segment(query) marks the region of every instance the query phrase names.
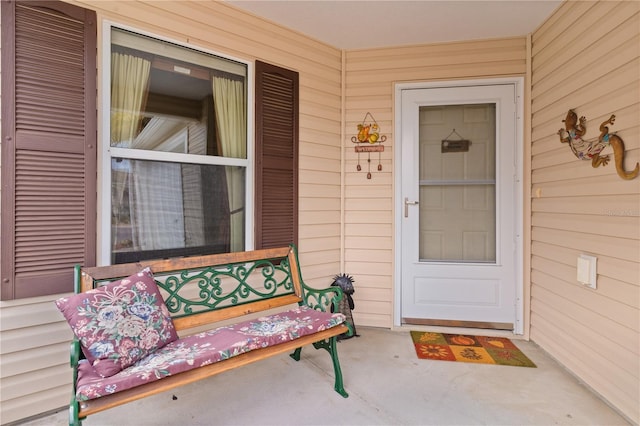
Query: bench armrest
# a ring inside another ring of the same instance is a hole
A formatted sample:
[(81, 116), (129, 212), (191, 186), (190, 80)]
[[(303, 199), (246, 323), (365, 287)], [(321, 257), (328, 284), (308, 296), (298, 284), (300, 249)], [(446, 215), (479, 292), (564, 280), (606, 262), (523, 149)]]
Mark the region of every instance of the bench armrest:
[[(299, 305), (305, 305), (317, 310), (325, 312), (336, 312), (341, 300), (345, 297), (341, 287), (333, 286), (323, 289), (318, 289), (307, 286), (304, 282), (300, 282), (303, 290), (303, 300)], [(345, 334), (348, 336), (352, 336), (354, 332), (352, 325), (347, 321), (343, 323), (348, 327), (349, 331)]]

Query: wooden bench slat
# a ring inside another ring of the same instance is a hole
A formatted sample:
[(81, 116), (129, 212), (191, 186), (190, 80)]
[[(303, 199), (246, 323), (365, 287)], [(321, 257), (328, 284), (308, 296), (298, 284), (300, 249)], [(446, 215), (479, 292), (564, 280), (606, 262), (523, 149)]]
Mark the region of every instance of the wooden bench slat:
[[(287, 247), (272, 249), (264, 249), (244, 252), (219, 254), (169, 259), (150, 260), (133, 263), (83, 268), (83, 272), (90, 276), (95, 280), (117, 279), (116, 277), (125, 277), (137, 272), (146, 267), (150, 267), (154, 273), (158, 273), (200, 268), (214, 266), (257, 261), (255, 260), (281, 258), (286, 257), (292, 250)], [(81, 289), (83, 292), (89, 290), (90, 287)]]

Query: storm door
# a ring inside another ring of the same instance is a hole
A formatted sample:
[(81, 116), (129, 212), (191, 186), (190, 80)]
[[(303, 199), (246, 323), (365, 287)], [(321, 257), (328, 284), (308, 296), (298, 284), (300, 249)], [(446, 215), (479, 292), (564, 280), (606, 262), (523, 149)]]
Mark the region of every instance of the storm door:
[(518, 317), (517, 305), (519, 285), (518, 231), (519, 197), (518, 180), (517, 93), (515, 84), (407, 89), (401, 91), (401, 185), (398, 204), (401, 233), (401, 307), (401, 322), (407, 324), (437, 325), (515, 330)]

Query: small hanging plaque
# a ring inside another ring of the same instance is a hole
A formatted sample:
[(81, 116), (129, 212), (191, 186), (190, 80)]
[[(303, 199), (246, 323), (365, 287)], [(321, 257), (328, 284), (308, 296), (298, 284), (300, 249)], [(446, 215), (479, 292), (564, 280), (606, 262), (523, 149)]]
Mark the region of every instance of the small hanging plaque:
[[(454, 128), (450, 134), (446, 138), (441, 141), (441, 153), (456, 152), (468, 152), (471, 141), (463, 138)], [(448, 138), (453, 135), (455, 134), (460, 138), (453, 140)]]
[(364, 152), (384, 152), (384, 145), (368, 145), (370, 146), (364, 145), (360, 145), (362, 146), (356, 146), (355, 148), (355, 152), (359, 153)]
[(462, 139), (460, 140), (442, 140), (441, 147), (441, 153), (454, 152), (468, 152), (471, 141)]

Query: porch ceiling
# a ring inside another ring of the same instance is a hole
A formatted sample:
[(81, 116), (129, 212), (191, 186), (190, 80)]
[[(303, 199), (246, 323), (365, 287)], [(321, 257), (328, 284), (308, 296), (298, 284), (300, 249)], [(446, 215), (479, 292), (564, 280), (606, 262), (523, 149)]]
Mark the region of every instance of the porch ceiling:
[(291, 1), (275, 0), (225, 0), (234, 6), (338, 48), (343, 49), (362, 49), (417, 44), (522, 36), (533, 32), (561, 4), (562, 0), (501, 0), (497, 1), (479, 0), (460, 1), (456, 0), (359, 0), (354, 1), (316, 0)]

